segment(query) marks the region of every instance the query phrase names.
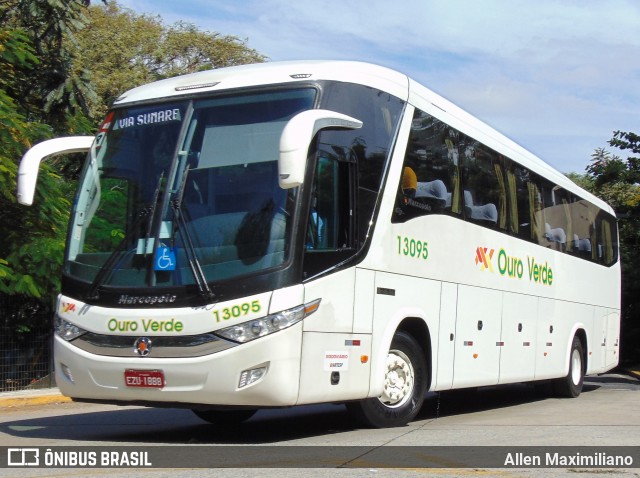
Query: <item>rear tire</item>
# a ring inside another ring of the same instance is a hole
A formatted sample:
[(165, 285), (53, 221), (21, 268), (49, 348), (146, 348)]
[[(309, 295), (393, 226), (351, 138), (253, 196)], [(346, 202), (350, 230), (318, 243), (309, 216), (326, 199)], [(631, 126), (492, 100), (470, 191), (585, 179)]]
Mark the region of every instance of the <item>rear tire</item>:
[(212, 424), (221, 425), (234, 425), (239, 424), (251, 418), (258, 410), (252, 409), (226, 410), (203, 410), (193, 409), (192, 412), (201, 419)]
[(356, 402), (348, 402), (347, 408), (354, 418), (366, 426), (376, 428), (398, 427), (403, 426), (415, 418), (422, 406), (427, 385), (428, 374), (424, 355), (417, 341), (410, 335), (401, 331), (395, 334), (387, 357), (385, 375), (385, 384), (383, 394), (379, 397), (366, 399)]
[(574, 398), (580, 395), (583, 387), (584, 374), (585, 370), (584, 351), (582, 343), (576, 335), (573, 340), (569, 360), (569, 370), (567, 376), (553, 381), (555, 396), (566, 398)]

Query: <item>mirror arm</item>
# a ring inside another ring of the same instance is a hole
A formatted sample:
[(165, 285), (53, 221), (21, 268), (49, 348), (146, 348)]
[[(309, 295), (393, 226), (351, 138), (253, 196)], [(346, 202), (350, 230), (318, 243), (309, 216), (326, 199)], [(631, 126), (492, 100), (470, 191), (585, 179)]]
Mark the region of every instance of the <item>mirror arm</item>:
[(27, 205), (31, 205), (33, 201), (39, 168), (41, 161), (50, 156), (83, 152), (87, 153), (90, 149), (94, 138), (91, 136), (73, 136), (51, 139), (37, 144), (29, 149), (23, 156), (19, 166), (18, 175), (17, 199), (20, 204)]

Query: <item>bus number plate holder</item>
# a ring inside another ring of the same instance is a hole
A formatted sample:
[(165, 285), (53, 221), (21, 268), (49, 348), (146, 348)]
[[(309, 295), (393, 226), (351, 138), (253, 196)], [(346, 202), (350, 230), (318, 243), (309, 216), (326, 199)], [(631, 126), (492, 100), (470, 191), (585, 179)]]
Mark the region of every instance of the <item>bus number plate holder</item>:
[(165, 381), (164, 372), (161, 370), (143, 370), (127, 369), (124, 373), (124, 380), (127, 387), (158, 388), (163, 388), (165, 385)]

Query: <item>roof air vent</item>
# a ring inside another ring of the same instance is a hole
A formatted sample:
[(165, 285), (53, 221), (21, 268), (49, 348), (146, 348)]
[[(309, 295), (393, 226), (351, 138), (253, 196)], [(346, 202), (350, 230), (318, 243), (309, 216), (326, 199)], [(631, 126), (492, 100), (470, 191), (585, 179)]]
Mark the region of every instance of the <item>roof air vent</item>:
[(216, 86), (220, 82), (214, 82), (210, 83), (191, 85), (174, 87), (176, 91), (182, 91), (198, 89), (207, 88)]

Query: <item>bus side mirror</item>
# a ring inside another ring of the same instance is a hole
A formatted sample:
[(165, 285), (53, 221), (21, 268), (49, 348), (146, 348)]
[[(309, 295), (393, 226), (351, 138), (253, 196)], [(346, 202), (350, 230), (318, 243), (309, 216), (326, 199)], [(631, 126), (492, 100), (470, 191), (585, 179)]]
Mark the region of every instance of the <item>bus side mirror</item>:
[(42, 160), (50, 156), (83, 152), (87, 152), (90, 150), (94, 137), (90, 136), (73, 136), (51, 139), (37, 144), (28, 150), (23, 156), (19, 166), (18, 174), (17, 199), (20, 204), (27, 205), (32, 205), (39, 167)]
[(288, 189), (301, 185), (304, 180), (309, 146), (314, 137), (322, 129), (358, 129), (362, 127), (363, 122), (343, 114), (327, 110), (309, 110), (300, 113), (290, 119), (283, 129), (280, 140), (280, 151), (278, 164), (279, 174), (279, 183), (281, 188)]

